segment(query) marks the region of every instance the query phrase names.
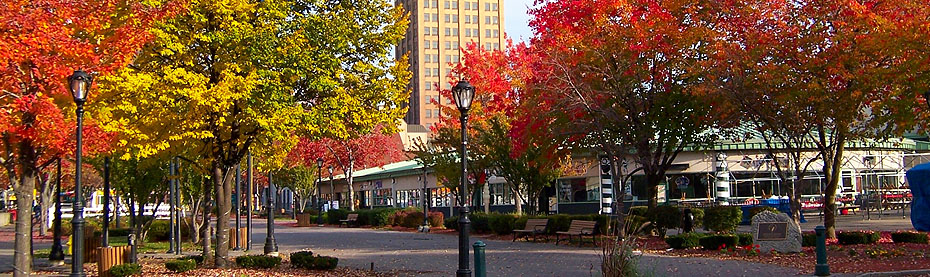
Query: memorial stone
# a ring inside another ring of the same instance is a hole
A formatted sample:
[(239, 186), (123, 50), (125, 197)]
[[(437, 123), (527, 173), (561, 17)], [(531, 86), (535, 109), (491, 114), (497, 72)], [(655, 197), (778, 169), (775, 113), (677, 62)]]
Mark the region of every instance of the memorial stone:
[(786, 213), (774, 213), (770, 211), (765, 211), (755, 215), (752, 219), (751, 231), (753, 236), (753, 243), (759, 245), (759, 250), (763, 253), (767, 253), (773, 250), (782, 253), (796, 253), (801, 251), (801, 241), (802, 237), (800, 228)]

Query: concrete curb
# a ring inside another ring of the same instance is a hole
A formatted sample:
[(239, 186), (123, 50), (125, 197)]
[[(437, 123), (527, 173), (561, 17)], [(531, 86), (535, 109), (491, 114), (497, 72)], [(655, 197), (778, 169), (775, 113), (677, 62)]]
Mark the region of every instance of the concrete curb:
[(876, 272), (861, 274), (857, 277), (874, 277), (897, 276), (906, 276), (923, 275), (930, 274), (930, 269), (921, 269), (917, 270), (907, 270), (903, 271), (883, 272)]

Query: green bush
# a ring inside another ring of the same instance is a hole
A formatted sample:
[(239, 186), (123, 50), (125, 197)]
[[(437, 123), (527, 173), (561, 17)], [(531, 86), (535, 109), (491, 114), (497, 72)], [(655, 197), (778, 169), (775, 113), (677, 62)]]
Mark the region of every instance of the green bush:
[(169, 261), (165, 263), (166, 269), (178, 273), (189, 271), (195, 269), (198, 263), (194, 260), (188, 259), (178, 259), (176, 260)]
[(749, 211), (749, 216), (750, 222), (754, 216), (764, 211), (768, 211), (776, 214), (780, 213), (776, 208), (768, 206), (755, 206), (757, 207), (750, 208)]
[(320, 256), (321, 255), (314, 256), (311, 251), (300, 251), (290, 255), (291, 263), (294, 267), (312, 270), (331, 270), (336, 268), (338, 263), (338, 259), (334, 257)]
[(489, 215), (489, 227), (494, 234), (502, 235), (511, 234), (514, 229), (515, 222), (517, 218), (515, 215), (509, 214), (505, 214), (493, 213)]
[(449, 218), (445, 218), (443, 221), (443, 226), (447, 229), (459, 230), (458, 229), (458, 223), (459, 217), (455, 216)]
[(347, 218), (349, 213), (347, 210), (339, 209), (333, 209), (326, 212), (326, 217), (324, 218), (328, 224), (340, 224), (340, 220), (343, 220)]
[(281, 264), (282, 258), (280, 257), (260, 255), (248, 255), (246, 256), (242, 256), (236, 257), (236, 262), (239, 267), (248, 268), (257, 268), (268, 269), (277, 267)]
[(482, 234), (486, 233), (490, 233), (491, 231), (489, 223), (489, 215), (484, 213), (475, 213), (469, 215), (469, 218), (471, 226), (471, 231)]
[(651, 222), (653, 222), (654, 226), (659, 233), (660, 237), (664, 237), (667, 229), (679, 228), (681, 221), (681, 215), (680, 211), (677, 206), (658, 206), (650, 213), (649, 218)]
[(913, 243), (928, 244), (928, 238), (927, 233), (915, 232), (910, 232), (902, 231), (900, 232), (895, 232), (891, 233), (891, 237), (893, 242), (898, 243)]
[(648, 207), (646, 206), (638, 206), (636, 207), (631, 207), (629, 211), (629, 215), (642, 216), (647, 216), (648, 211)]
[(844, 245), (863, 244), (871, 244), (876, 242), (880, 239), (880, 235), (878, 232), (868, 231), (850, 231), (846, 232), (837, 232), (837, 239), (839, 243)]
[(704, 210), (703, 225), (710, 229), (717, 232), (730, 232), (736, 229), (738, 225), (742, 220), (742, 212), (740, 208), (736, 206), (717, 206), (715, 207), (711, 207)]
[(666, 237), (665, 241), (671, 248), (678, 249), (684, 249), (697, 247), (702, 245), (699, 243), (700, 238), (707, 236), (702, 233), (685, 233), (683, 234), (675, 235)]
[(428, 215), (428, 220), (430, 227), (435, 227), (433, 228), (445, 226), (444, 225), (444, 214), (440, 212), (429, 212)]
[(696, 230), (699, 227), (703, 226), (703, 220), (705, 213), (703, 209), (699, 208), (691, 208), (692, 214), (694, 218), (693, 225), (693, 226)]
[(109, 236), (112, 237), (123, 237), (127, 236), (131, 233), (131, 229), (127, 228), (111, 228), (107, 231), (109, 231)]
[(571, 219), (568, 215), (560, 214), (558, 215), (548, 216), (549, 222), (548, 221), (549, 226), (548, 233), (553, 234), (560, 231), (567, 231), (570, 227), (570, 223)]
[(735, 235), (738, 237), (738, 245), (741, 246), (745, 246), (752, 245), (753, 243), (753, 238), (752, 234), (746, 233), (739, 233)]
[(141, 269), (142, 269), (141, 265), (137, 264), (132, 264), (128, 263), (126, 264), (122, 264), (111, 267), (108, 271), (109, 275), (115, 277), (124, 277), (141, 274)]
[(802, 234), (802, 246), (807, 247), (815, 247), (816, 245), (817, 237), (815, 233), (804, 233), (806, 234)]
[(717, 250), (723, 248), (728, 248), (737, 246), (739, 242), (739, 238), (734, 235), (709, 235), (699, 239), (699, 243), (704, 250)]
[(147, 236), (149, 242), (166, 241), (170, 239), (169, 228), (169, 224), (168, 220), (154, 220), (151, 224), (148, 231)]
[(651, 224), (649, 226), (643, 227), (644, 224), (649, 223), (649, 221), (646, 217), (637, 215), (630, 215), (625, 218), (627, 226), (633, 229), (644, 228), (640, 231), (645, 232), (647, 232), (652, 229), (650, 228)]
[(201, 255), (190, 255), (192, 256), (188, 256), (180, 258), (182, 260), (190, 260), (194, 261), (197, 265), (202, 265), (204, 261), (204, 257)]

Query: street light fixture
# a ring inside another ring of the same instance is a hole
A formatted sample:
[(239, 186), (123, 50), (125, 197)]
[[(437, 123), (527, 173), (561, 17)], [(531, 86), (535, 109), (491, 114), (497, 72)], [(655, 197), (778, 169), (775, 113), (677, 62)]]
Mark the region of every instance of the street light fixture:
[(467, 118), (469, 110), (475, 95), (475, 88), (464, 79), (458, 82), (452, 89), (452, 95), (455, 103), (460, 113), (461, 137), (462, 141), (460, 158), (461, 166), (461, 178), (460, 203), (459, 234), (459, 266), (456, 275), (459, 277), (471, 277), (471, 272), (469, 265), (469, 229), (470, 221), (468, 217), (469, 210), (467, 200)]
[(324, 162), (322, 158), (317, 158), (318, 172), (317, 192), (316, 197), (316, 205), (318, 209), (317, 222), (318, 227), (323, 227), (323, 221), (322, 219), (323, 215), (322, 206), (320, 202), (321, 189), (322, 179), (322, 167)]
[(81, 70), (76, 70), (68, 79), (69, 87), (76, 105), (76, 114), (77, 120), (75, 162), (75, 200), (73, 204), (73, 217), (72, 221), (73, 239), (72, 246), (78, 251), (73, 251), (72, 268), (70, 276), (75, 277), (83, 277), (85, 274), (83, 270), (83, 266), (84, 232), (84, 225), (85, 221), (83, 216), (84, 204), (82, 185), (81, 181), (82, 177), (82, 140), (83, 106), (92, 83), (92, 77), (87, 73)]

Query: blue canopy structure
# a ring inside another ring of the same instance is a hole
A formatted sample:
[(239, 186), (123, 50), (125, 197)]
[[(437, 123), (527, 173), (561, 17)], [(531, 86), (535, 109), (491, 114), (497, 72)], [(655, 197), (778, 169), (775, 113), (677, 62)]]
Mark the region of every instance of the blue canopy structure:
[(913, 197), (911, 204), (911, 218), (912, 224), (917, 231), (925, 232), (930, 230), (930, 163), (925, 163), (916, 166), (906, 172), (906, 177), (912, 193)]

